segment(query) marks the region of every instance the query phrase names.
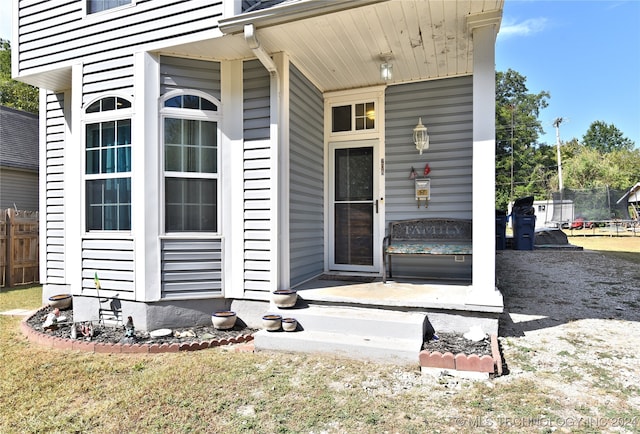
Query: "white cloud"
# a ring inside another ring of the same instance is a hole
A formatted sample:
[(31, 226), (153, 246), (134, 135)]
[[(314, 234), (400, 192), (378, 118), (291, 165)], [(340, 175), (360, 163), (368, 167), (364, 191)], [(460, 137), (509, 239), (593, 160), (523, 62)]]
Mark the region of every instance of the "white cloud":
[(529, 36), (533, 34), (541, 32), (546, 29), (548, 22), (548, 18), (531, 18), (518, 23), (514, 20), (504, 19), (500, 29), (499, 34), (501, 37), (522, 36)]

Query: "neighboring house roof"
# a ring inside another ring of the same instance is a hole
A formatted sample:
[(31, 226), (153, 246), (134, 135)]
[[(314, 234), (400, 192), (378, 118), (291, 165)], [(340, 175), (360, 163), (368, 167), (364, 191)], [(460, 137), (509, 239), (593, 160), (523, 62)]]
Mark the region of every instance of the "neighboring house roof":
[(640, 182), (636, 184), (623, 195), (616, 203), (618, 204), (628, 197), (628, 202), (635, 202), (640, 200), (640, 195), (639, 197), (638, 192), (640, 192)]
[(39, 170), (39, 119), (38, 115), (4, 106), (0, 106), (0, 166), (29, 170)]

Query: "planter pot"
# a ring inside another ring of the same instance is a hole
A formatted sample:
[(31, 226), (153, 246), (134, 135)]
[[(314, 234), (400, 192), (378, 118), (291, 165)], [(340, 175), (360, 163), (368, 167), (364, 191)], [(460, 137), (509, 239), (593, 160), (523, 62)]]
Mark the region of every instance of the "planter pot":
[(237, 316), (235, 312), (231, 311), (217, 311), (212, 314), (212, 323), (215, 328), (221, 330), (227, 330), (233, 328), (236, 322)]
[(267, 314), (262, 317), (263, 327), (268, 331), (276, 331), (280, 329), (282, 323), (282, 319), (281, 315), (273, 314)]
[(54, 295), (48, 298), (49, 302), (49, 306), (52, 308), (57, 308), (61, 310), (67, 309), (71, 306), (72, 300), (72, 294), (57, 294), (59, 295)]
[(272, 293), (271, 298), (274, 304), (278, 307), (283, 308), (292, 307), (296, 304), (297, 298), (297, 291), (293, 290), (277, 290)]
[(285, 318), (283, 319), (282, 320), (282, 327), (284, 331), (291, 332), (295, 331), (297, 328), (297, 320), (293, 318)]

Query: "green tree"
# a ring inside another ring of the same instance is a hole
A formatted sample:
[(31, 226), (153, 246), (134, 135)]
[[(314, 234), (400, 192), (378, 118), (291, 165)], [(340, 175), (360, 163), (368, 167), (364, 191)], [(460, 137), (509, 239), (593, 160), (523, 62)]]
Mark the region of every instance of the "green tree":
[(608, 124), (602, 121), (596, 121), (591, 124), (583, 138), (583, 143), (586, 147), (597, 150), (604, 153), (608, 153), (617, 150), (632, 150), (635, 145), (633, 141), (623, 136), (623, 133), (613, 124)]
[(10, 42), (0, 38), (0, 105), (6, 106), (34, 113), (38, 113), (39, 99), (39, 93), (38, 88), (12, 79), (11, 72), (11, 49)]
[(544, 193), (551, 179), (548, 172), (548, 166), (555, 161), (551, 147), (543, 147), (537, 144), (540, 135), (544, 133), (542, 125), (538, 118), (541, 110), (548, 105), (549, 93), (545, 91), (535, 94), (529, 93), (526, 84), (526, 77), (509, 68), (506, 72), (496, 72), (496, 208), (506, 209), (509, 202), (518, 197)]
[(618, 190), (626, 190), (636, 183), (640, 169), (640, 149), (619, 149), (609, 152), (605, 152), (574, 142), (567, 146), (563, 146), (563, 172), (564, 184), (566, 188), (578, 190), (602, 187), (607, 187)]

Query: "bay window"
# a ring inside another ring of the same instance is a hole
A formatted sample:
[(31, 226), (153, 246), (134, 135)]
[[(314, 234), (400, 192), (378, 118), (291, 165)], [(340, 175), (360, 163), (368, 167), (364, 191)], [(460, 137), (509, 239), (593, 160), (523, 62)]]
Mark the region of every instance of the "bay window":
[(164, 212), (165, 232), (218, 232), (219, 198), (219, 175), (218, 158), (219, 152), (218, 107), (219, 103), (212, 97), (197, 91), (173, 92), (164, 97), (162, 111), (162, 134), (164, 162)]

